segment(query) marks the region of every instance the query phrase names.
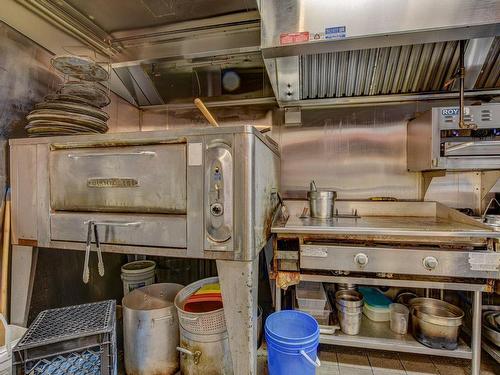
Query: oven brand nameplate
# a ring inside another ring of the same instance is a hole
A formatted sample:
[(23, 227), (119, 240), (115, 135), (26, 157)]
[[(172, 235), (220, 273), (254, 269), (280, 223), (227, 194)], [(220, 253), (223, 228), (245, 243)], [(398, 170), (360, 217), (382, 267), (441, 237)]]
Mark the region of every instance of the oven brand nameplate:
[(307, 257), (317, 257), (326, 258), (328, 255), (327, 250), (319, 247), (309, 247), (305, 245), (301, 247), (301, 255)]
[(139, 180), (132, 178), (89, 178), (87, 181), (87, 186), (91, 188), (133, 188), (139, 186)]
[(474, 271), (498, 271), (500, 267), (500, 253), (496, 253), (492, 252), (493, 253), (469, 253), (469, 259), (470, 269)]

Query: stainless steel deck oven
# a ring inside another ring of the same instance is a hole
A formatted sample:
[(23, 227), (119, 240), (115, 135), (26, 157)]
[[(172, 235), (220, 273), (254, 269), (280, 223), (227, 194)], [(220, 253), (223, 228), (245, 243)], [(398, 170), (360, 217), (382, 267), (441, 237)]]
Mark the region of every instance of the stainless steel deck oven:
[(269, 238), (272, 216), (278, 203), (279, 171), (280, 156), (276, 144), (251, 126), (180, 129), (166, 131), (11, 140), (11, 169), (13, 240), (13, 283), (12, 316), (20, 317), (18, 323), (25, 323), (29, 305), (31, 266), (34, 262), (33, 247), (85, 250), (90, 221), (95, 226), (103, 251), (149, 255), (216, 259), (224, 301), (229, 308), (225, 312), (236, 374), (254, 374), (256, 366), (256, 302), (257, 294), (258, 254)]

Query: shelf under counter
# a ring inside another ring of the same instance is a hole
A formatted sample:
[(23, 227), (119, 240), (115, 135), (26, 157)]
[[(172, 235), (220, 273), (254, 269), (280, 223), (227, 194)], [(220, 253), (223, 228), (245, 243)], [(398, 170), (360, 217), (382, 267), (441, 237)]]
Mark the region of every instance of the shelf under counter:
[(500, 349), (497, 347), (487, 339), (483, 337), (482, 342), (482, 346), (483, 350), (487, 352), (497, 363), (500, 363)]
[(491, 292), (491, 285), (485, 280), (477, 281), (477, 279), (452, 280), (444, 278), (428, 278), (420, 279), (416, 277), (403, 277), (403, 275), (399, 275), (390, 278), (365, 276), (359, 275), (354, 276), (348, 275), (338, 276), (321, 273), (307, 273), (303, 270), (300, 271), (300, 281), (307, 281), (333, 283), (350, 283), (360, 285), (381, 286), (432, 289), (459, 290), (460, 291), (472, 291)]
[(390, 330), (389, 322), (375, 322), (370, 320), (363, 314), (360, 332), (358, 335), (348, 335), (339, 330), (332, 334), (320, 334), (320, 343), (334, 345), (370, 349), (432, 355), (457, 358), (472, 359), (472, 353), (471, 348), (460, 338), (458, 348), (454, 350), (439, 349), (435, 349), (427, 347), (418, 342), (410, 333), (403, 335), (396, 334)]

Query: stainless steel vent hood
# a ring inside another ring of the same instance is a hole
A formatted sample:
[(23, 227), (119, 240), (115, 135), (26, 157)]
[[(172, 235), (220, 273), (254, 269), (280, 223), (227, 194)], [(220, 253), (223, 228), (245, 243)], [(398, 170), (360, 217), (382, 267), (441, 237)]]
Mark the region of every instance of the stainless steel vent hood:
[(416, 93), (437, 93), (455, 91), (458, 85), (452, 81), (456, 73), (459, 59), (459, 40), (468, 40), (466, 52), (466, 89), (499, 89), (500, 77), (498, 58), (500, 27), (500, 2), (493, 0), (378, 0), (337, 1), (321, 0), (268, 0), (260, 2), (262, 36), (261, 43), (262, 52), (274, 92), (280, 104), (284, 106), (319, 104), (323, 101), (330, 103), (350, 101), (354, 98), (365, 97), (388, 99), (389, 95), (402, 95)]
[(137, 106), (146, 106), (176, 103), (192, 103), (195, 95), (210, 100), (236, 100), (240, 102), (267, 97), (274, 99), (260, 51), (260, 18), (256, 0), (188, 0), (182, 1), (162, 0), (2, 0), (0, 19), (55, 54), (97, 55), (97, 62), (111, 63), (112, 73), (110, 84), (111, 90)]

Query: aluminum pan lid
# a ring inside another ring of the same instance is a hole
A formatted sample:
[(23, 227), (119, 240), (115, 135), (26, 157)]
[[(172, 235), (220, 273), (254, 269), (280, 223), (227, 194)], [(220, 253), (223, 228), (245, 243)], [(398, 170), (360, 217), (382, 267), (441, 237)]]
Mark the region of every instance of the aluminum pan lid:
[(86, 81), (96, 82), (109, 80), (109, 73), (105, 69), (90, 58), (72, 55), (62, 55), (60, 56), (56, 56), (51, 59), (51, 63), (54, 68), (64, 74)]

